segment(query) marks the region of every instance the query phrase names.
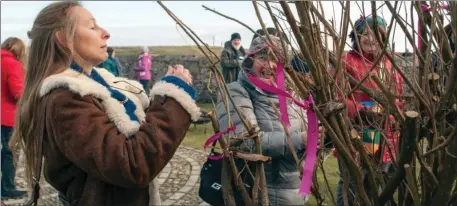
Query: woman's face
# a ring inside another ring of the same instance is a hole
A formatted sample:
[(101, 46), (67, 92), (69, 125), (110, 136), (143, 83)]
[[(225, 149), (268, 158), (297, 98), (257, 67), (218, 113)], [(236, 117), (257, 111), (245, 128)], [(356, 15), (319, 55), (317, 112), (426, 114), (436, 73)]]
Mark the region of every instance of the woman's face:
[(252, 58), (254, 61), (252, 70), (257, 77), (263, 80), (273, 80), (273, 76), (275, 68), (277, 67), (277, 64), (273, 61), (269, 60), (267, 56), (256, 56)]
[(232, 45), (236, 50), (240, 49), (241, 45), (241, 40), (239, 39), (235, 39), (231, 41)]
[[(378, 53), (380, 50), (380, 48), (378, 48), (376, 37), (374, 36), (374, 32), (372, 28), (367, 27), (362, 33), (359, 41), (360, 47), (362, 51), (366, 53), (373, 54)], [(381, 34), (379, 34), (380, 39), (382, 39), (381, 36)]]
[(74, 59), (83, 58), (81, 59), (91, 65), (97, 65), (104, 61), (108, 58), (107, 47), (107, 40), (109, 39), (110, 35), (106, 30), (102, 28), (97, 24), (95, 19), (91, 13), (86, 9), (82, 7), (74, 7), (69, 14), (74, 15), (76, 23), (74, 43), (74, 53), (76, 53), (76, 56), (72, 56)]

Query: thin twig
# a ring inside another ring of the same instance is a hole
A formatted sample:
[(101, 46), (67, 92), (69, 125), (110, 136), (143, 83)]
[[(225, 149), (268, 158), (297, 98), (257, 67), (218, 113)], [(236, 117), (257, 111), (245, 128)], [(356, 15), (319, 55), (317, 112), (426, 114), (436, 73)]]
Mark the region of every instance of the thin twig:
[(261, 35), (259, 34), (250, 27), (244, 23), (232, 17), (230, 17), (214, 10), (209, 8), (204, 5), (202, 5), (203, 9), (204, 7), (205, 9), (210, 11), (223, 17), (234, 21), (242, 25), (248, 29), (255, 34)]
[(422, 155), (422, 157), (426, 157), (443, 149), (447, 147), (453, 140), (457, 135), (457, 126), (455, 126), (452, 131), (450, 135), (448, 136), (444, 142)]
[[(410, 43), (416, 51), (418, 49), (416, 45), (414, 41), (413, 43), (413, 39), (412, 36), (409, 32), (405, 25), (401, 19), (399, 14), (396, 11), (389, 1), (384, 1), (386, 5), (392, 14), (392, 15), (396, 20), (400, 27), (401, 27)], [(419, 54), (418, 56), (420, 61), (423, 63), (425, 60), (422, 55)]]

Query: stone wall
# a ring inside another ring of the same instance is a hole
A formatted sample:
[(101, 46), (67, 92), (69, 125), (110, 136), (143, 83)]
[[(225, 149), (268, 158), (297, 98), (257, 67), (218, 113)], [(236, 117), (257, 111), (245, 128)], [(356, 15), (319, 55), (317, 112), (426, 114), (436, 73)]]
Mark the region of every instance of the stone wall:
[[(408, 78), (411, 82), (418, 82), (418, 75), (417, 71), (412, 69), (413, 65), (413, 56), (411, 55), (404, 55), (401, 57), (396, 56), (396, 62), (399, 67), (403, 69), (403, 71)], [(409, 88), (405, 82), (403, 82), (404, 94), (407, 95), (413, 95), (413, 93), (410, 88)]]
[[(412, 69), (413, 65), (413, 56), (411, 55), (404, 55), (400, 57), (396, 56), (396, 62), (399, 67), (403, 69), (403, 71), (410, 81), (414, 83), (414, 82), (418, 82), (418, 75), (417, 70)], [(410, 99), (406, 99), (405, 104), (405, 106), (404, 104), (406, 110), (413, 110), (417, 111), (418, 108), (416, 108), (417, 104), (417, 99), (413, 98), (414, 99), (408, 98)], [(406, 96), (414, 96), (414, 94), (408, 85), (403, 80), (403, 94)]]
[[(194, 87), (197, 91), (197, 102), (211, 102), (212, 96), (216, 101), (215, 96), (215, 89), (217, 86), (213, 73), (211, 78), (211, 82), (209, 86), (213, 92), (212, 94), (208, 89), (208, 83), (210, 80), (210, 64), (208, 60), (204, 57), (200, 56), (182, 56), (162, 55), (158, 55), (152, 57), (152, 79), (150, 83), (150, 88), (156, 82), (160, 80), (167, 71), (169, 65), (182, 64), (185, 68), (189, 69), (193, 77), (193, 81)], [(138, 56), (118, 56), (118, 58), (123, 67), (123, 72), (124, 76), (128, 78), (135, 79), (135, 75), (134, 68), (137, 63)]]

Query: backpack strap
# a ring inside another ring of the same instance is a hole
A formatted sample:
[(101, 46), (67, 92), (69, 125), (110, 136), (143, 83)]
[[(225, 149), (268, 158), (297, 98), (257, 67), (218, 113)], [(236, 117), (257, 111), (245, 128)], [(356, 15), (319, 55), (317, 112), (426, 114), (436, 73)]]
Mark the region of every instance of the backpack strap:
[(31, 196), (29, 200), (25, 203), (24, 202), (24, 206), (33, 206), (31, 205), (37, 206), (38, 204), (38, 200), (40, 196), (40, 186), (39, 182), (40, 182), (41, 173), (43, 158), (43, 137), (45, 133), (45, 129), (46, 109), (46, 99), (48, 98), (44, 98), (43, 100), (44, 110), (43, 108), (44, 115), (42, 115), (42, 119), (41, 124), (38, 124), (39, 126), (38, 130), (40, 135), (38, 135), (38, 143), (35, 156), (36, 167), (35, 168), (35, 173), (33, 176), (33, 188)]

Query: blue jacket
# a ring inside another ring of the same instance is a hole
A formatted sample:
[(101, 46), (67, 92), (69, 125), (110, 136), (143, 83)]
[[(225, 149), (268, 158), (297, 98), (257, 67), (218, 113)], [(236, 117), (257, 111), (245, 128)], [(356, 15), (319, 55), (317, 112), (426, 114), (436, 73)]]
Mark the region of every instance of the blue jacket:
[(109, 58), (99, 65), (100, 68), (104, 68), (114, 75), (114, 76), (118, 77), (122, 76), (121, 74), (121, 70), (119, 61), (115, 58), (110, 56)]

